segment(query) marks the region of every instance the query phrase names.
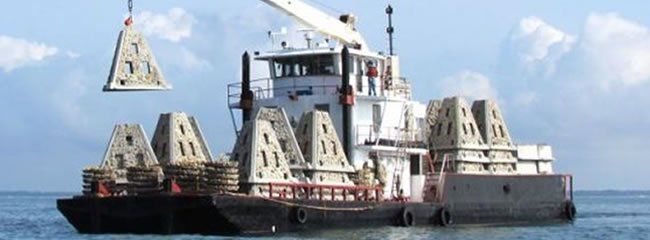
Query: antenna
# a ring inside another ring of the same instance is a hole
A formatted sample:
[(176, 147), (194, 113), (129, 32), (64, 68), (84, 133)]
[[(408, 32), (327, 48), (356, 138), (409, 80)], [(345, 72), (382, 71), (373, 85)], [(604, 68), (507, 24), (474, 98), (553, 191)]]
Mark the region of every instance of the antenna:
[(390, 3), (386, 9), (386, 13), (388, 16), (388, 26), (386, 30), (389, 36), (389, 53), (392, 57), (394, 55), (393, 40), (394, 26), (393, 28), (392, 19), (393, 9)]

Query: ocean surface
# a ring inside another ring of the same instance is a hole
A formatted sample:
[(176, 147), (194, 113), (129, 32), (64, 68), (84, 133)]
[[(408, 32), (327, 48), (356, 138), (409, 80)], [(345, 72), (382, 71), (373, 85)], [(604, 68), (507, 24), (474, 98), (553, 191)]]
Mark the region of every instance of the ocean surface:
[[(650, 239), (650, 192), (626, 191), (601, 191), (597, 192), (577, 192), (574, 197), (578, 210), (578, 220), (572, 224), (525, 227), (459, 227), (453, 228), (421, 227), (409, 228), (391, 227), (351, 230), (336, 230), (302, 234), (292, 234), (279, 236), (284, 239), (344, 239), (348, 240), (361, 239), (532, 239)], [(79, 235), (56, 209), (55, 202), (57, 198), (71, 196), (73, 193), (46, 193), (0, 192), (0, 239), (221, 239), (217, 237), (187, 236), (145, 236), (123, 235)]]

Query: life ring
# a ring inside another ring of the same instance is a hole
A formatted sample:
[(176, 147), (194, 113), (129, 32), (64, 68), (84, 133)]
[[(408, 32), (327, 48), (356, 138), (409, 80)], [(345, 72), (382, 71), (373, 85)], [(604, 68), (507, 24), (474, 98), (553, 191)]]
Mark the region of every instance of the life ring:
[(305, 224), (306, 223), (308, 219), (308, 215), (306, 210), (304, 208), (300, 207), (293, 209), (292, 219), (297, 223), (301, 224)]
[(453, 220), (452, 216), (450, 212), (447, 208), (443, 207), (438, 211), (439, 213), (440, 226), (447, 227), (452, 225), (453, 224)]
[(411, 227), (415, 225), (415, 217), (413, 213), (410, 208), (403, 208), (401, 213), (400, 216), (400, 225), (404, 227)]
[(574, 221), (577, 213), (577, 210), (573, 202), (572, 201), (568, 201), (565, 206), (565, 212), (566, 216), (569, 221)]

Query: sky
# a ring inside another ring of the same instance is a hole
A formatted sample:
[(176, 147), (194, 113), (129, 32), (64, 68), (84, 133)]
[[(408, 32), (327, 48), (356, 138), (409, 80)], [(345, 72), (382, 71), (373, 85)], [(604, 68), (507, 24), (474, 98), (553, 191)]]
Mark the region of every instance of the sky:
[[(556, 172), (574, 174), (577, 190), (650, 190), (650, 109), (650, 14), (650, 2), (643, 0), (612, 1), (596, 0), (576, 0), (518, 1), (514, 0), (480, 1), (467, 0), (445, 1), (309, 0), (313, 4), (334, 15), (351, 12), (359, 18), (358, 28), (375, 51), (386, 51), (387, 46), (385, 6), (389, 2), (395, 7), (396, 51), (400, 57), (402, 72), (413, 84), (414, 98), (423, 102), (455, 95), (465, 96), (469, 99), (494, 98), (500, 105), (516, 143), (545, 143), (554, 146)], [(37, 1), (7, 1), (0, 11), (0, 191), (78, 191), (81, 186), (81, 169), (100, 163), (114, 125), (118, 123), (141, 123), (150, 137), (160, 113), (182, 111), (197, 117), (213, 153), (229, 152), (234, 144), (234, 132), (227, 107), (226, 85), (240, 79), (240, 56), (245, 51), (263, 51), (271, 49), (267, 32), (297, 26), (292, 20), (259, 1), (158, 0), (135, 1), (135, 27), (145, 34), (167, 80), (173, 84), (175, 90), (167, 92), (102, 93), (101, 89), (107, 80), (116, 40), (126, 14), (126, 1), (83, 1), (79, 0)]]

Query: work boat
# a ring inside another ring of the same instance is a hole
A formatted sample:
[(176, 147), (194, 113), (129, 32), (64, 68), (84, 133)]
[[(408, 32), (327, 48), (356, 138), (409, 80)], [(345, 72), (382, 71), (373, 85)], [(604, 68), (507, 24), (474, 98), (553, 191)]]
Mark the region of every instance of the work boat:
[[(372, 51), (355, 27), (355, 18), (352, 14), (334, 18), (299, 0), (262, 0), (267, 4), (293, 17), (310, 30), (300, 30), (306, 38), (302, 46), (280, 41), (271, 51), (244, 53), (242, 60), (242, 81), (228, 85), (228, 102), (237, 138), (231, 153), (213, 159), (196, 119), (184, 113), (166, 113), (161, 115), (151, 144), (139, 125), (125, 124), (116, 126), (103, 162), (99, 167), (84, 169), (84, 195), (58, 200), (58, 209), (80, 233), (202, 234), (215, 235), (266, 235), (322, 229), (394, 226), (445, 227), (467, 225), (506, 225), (567, 223), (575, 219), (576, 209), (573, 203), (572, 176), (553, 173), (552, 147), (545, 145), (523, 145), (513, 143), (504, 118), (496, 102), (488, 99), (469, 102), (457, 96), (421, 103), (413, 100), (410, 81), (401, 77), (399, 58), (392, 51), (392, 24), (387, 28), (391, 40), (388, 54)], [(263, 79), (251, 80), (251, 61), (259, 61), (269, 68), (270, 76)], [(387, 9), (389, 21), (393, 10)]]

